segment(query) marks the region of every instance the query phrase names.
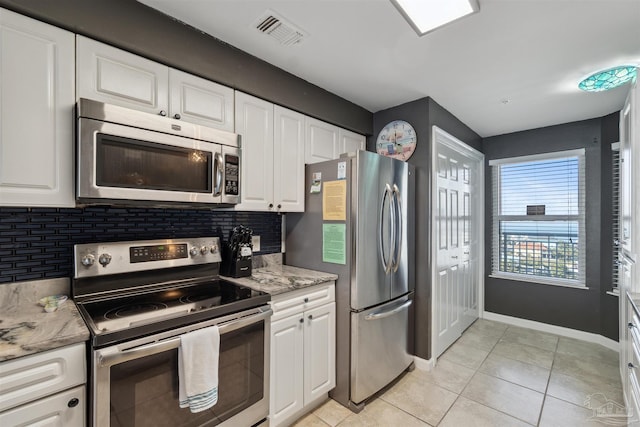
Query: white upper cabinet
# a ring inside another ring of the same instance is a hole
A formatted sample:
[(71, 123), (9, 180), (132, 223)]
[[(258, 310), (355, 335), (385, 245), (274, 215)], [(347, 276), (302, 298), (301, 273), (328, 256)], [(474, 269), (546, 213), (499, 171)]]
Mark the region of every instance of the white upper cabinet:
[(77, 35), (77, 88), (78, 98), (86, 98), (186, 121), (233, 132), (234, 124), (233, 89), (175, 69), (114, 47)]
[(176, 113), (182, 120), (233, 132), (234, 128), (234, 107), (233, 103), (234, 95), (233, 89), (175, 69), (170, 69), (169, 75), (170, 89), (170, 107), (171, 117), (176, 118)]
[(237, 210), (271, 211), (288, 212), (304, 210), (304, 130), (305, 116), (295, 112), (241, 92), (236, 92), (235, 105), (235, 130), (241, 137), (242, 159), (241, 197), (242, 203), (236, 206)]
[(359, 150), (366, 150), (366, 140), (365, 136), (344, 129), (340, 129), (339, 134), (339, 140), (337, 156), (338, 157), (343, 153), (355, 152)]
[(167, 114), (168, 108), (168, 87), (169, 71), (167, 66), (155, 62), (136, 55), (81, 36), (77, 36), (77, 90), (78, 98), (86, 98), (156, 114)]
[(274, 133), (274, 201), (276, 210), (290, 212), (304, 212), (305, 148), (305, 127), (305, 115), (296, 112), (276, 105), (274, 111), (275, 128)]
[(235, 106), (235, 132), (241, 135), (241, 149), (242, 153), (241, 172), (241, 203), (235, 207), (239, 210), (273, 210), (273, 160), (274, 156), (273, 145), (274, 138), (273, 129), (274, 112), (273, 104), (252, 96), (236, 91)]
[(0, 8), (0, 206), (37, 206), (66, 207), (75, 206), (74, 192), (73, 133), (75, 94), (74, 53), (74, 35), (69, 32)]
[(307, 116), (306, 123), (306, 150), (305, 163), (310, 164), (335, 159), (339, 144), (339, 129), (338, 127)]
[(338, 127), (319, 120), (308, 117), (306, 119), (306, 154), (305, 163), (310, 164), (339, 158), (342, 153), (353, 152), (366, 149), (366, 140), (364, 136)]

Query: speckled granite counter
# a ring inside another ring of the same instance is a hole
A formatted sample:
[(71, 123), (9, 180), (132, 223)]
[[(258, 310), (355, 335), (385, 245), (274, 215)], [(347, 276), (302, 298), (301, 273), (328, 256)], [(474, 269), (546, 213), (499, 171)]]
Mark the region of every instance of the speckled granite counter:
[(338, 276), (334, 274), (315, 271), (291, 266), (276, 264), (254, 269), (251, 277), (239, 278), (222, 277), (225, 279), (243, 286), (274, 295), (312, 286), (327, 282), (336, 280)]
[(38, 300), (45, 296), (60, 294), (69, 295), (69, 279), (53, 279), (0, 285), (0, 361), (4, 361), (85, 341), (89, 339), (89, 332), (74, 303), (70, 299), (54, 312), (50, 313), (45, 312), (42, 306), (38, 305)]

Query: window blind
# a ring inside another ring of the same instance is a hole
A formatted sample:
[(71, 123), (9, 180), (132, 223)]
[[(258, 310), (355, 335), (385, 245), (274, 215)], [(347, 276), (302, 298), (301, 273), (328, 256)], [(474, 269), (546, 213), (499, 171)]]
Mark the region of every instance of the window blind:
[(615, 242), (620, 241), (620, 158), (619, 143), (612, 144), (612, 227), (612, 243), (612, 288), (617, 289), (619, 282), (619, 270), (618, 263), (619, 247)]
[(492, 274), (525, 276), (546, 282), (585, 285), (585, 203), (584, 150), (573, 150), (569, 152), (546, 153), (540, 156), (529, 156), (491, 161), (493, 194), (493, 230)]

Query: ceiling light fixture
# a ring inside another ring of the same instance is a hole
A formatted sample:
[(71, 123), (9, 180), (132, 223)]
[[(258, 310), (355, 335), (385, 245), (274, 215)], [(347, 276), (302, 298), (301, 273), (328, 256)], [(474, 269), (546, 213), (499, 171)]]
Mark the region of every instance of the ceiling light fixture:
[(465, 16), (479, 11), (479, 6), (477, 0), (391, 0), (391, 1), (419, 35), (421, 36), (435, 29)]
[(578, 85), (579, 88), (585, 91), (592, 92), (597, 92), (604, 91), (615, 88), (635, 79), (637, 74), (637, 68), (634, 66), (625, 65), (612, 68), (595, 73), (582, 80)]

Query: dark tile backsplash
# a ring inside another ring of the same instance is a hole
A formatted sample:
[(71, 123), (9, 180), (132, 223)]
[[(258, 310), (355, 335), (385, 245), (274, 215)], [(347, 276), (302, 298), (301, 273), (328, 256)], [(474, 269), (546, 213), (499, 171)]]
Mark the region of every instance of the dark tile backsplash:
[(72, 277), (72, 253), (74, 244), (86, 243), (151, 239), (220, 236), (225, 240), (234, 226), (241, 224), (253, 229), (255, 235), (261, 235), (261, 251), (256, 254), (277, 253), (281, 251), (281, 216), (276, 213), (244, 212), (192, 209), (131, 208), (114, 207), (89, 207), (79, 208), (0, 208), (0, 283), (62, 277)]

